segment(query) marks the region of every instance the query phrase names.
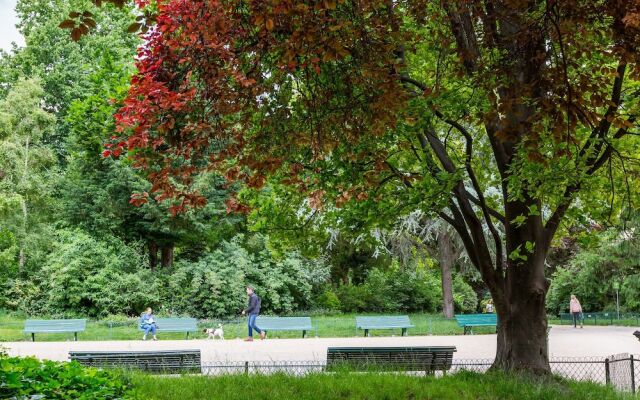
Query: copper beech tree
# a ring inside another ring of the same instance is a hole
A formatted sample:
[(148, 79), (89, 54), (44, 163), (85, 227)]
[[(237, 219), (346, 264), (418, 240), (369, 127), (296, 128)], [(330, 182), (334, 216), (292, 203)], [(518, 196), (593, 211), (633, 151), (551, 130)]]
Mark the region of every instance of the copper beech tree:
[[(120, 135), (107, 144), (106, 157), (128, 152), (138, 167), (148, 170), (153, 197), (174, 202), (173, 212), (203, 205), (203, 197), (190, 188), (196, 175), (212, 170), (254, 189), (271, 182), (288, 185), (307, 196), (310, 207), (355, 207), (367, 203), (387, 204), (388, 196), (403, 196), (426, 210), (432, 210), (455, 229), (492, 295), (499, 320), (494, 368), (548, 374), (545, 259), (559, 227), (581, 194), (590, 192), (608, 176), (631, 174), (638, 151), (640, 0), (452, 0), (448, 1), (328, 0), (162, 0), (154, 3), (138, 0), (138, 6), (154, 17), (152, 27), (144, 26), (143, 17), (135, 24), (146, 31), (129, 93), (117, 117)], [(226, 201), (230, 211), (247, 211), (241, 199), (234, 197)], [(146, 202), (149, 193), (134, 194), (133, 203)]]

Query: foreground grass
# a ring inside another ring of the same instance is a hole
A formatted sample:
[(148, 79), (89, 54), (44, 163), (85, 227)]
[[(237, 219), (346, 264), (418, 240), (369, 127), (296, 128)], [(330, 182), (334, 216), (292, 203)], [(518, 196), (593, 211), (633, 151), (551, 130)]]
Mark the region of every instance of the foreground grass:
[(592, 383), (551, 380), (545, 383), (534, 382), (528, 379), (512, 377), (496, 374), (480, 374), (468, 372), (463, 372), (441, 378), (411, 376), (400, 374), (360, 374), (356, 373), (322, 374), (309, 375), (304, 377), (295, 377), (288, 375), (232, 375), (217, 377), (189, 376), (177, 377), (164, 377), (136, 374), (131, 377), (137, 397), (149, 399), (178, 399), (182, 400), (203, 399), (247, 400), (260, 399), (297, 400), (342, 399), (393, 400), (397, 399), (480, 400), (508, 399), (527, 400), (540, 400), (574, 399), (589, 400), (630, 399), (632, 396), (616, 393), (613, 389)]
[[(92, 321), (88, 321), (86, 331), (78, 334), (78, 339), (82, 341), (121, 340), (140, 340), (142, 335), (137, 328), (138, 318), (115, 317), (111, 319)], [(312, 323), (316, 330), (308, 333), (308, 337), (347, 337), (362, 336), (364, 331), (355, 331), (355, 313), (329, 316), (312, 316)], [(410, 314), (411, 321), (416, 326), (408, 331), (409, 335), (456, 335), (464, 333), (454, 320), (448, 320), (437, 314)], [(219, 320), (208, 320), (200, 321), (200, 331), (190, 336), (192, 338), (204, 338), (205, 334), (201, 330), (207, 327), (216, 327), (220, 322), (224, 325), (225, 338), (230, 339), (246, 336), (246, 319), (240, 318)], [(5, 314), (0, 314), (0, 341), (21, 341), (30, 340), (30, 336), (23, 333), (25, 319)], [(36, 341), (62, 341), (73, 340), (73, 334), (36, 334)], [(301, 338), (301, 332), (294, 331), (290, 332), (269, 332), (269, 338)], [(400, 335), (402, 331), (398, 330), (374, 330), (370, 331), (371, 336), (383, 336)], [(185, 333), (163, 333), (159, 331), (159, 339), (185, 339)], [(489, 327), (480, 327), (474, 330), (474, 334), (494, 333), (496, 329)]]

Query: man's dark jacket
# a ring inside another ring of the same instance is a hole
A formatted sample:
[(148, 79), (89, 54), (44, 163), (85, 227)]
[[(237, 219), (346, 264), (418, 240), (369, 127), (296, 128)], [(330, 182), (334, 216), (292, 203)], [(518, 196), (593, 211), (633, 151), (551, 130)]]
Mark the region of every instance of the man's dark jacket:
[(256, 314), (256, 315), (260, 313), (261, 301), (260, 297), (258, 296), (254, 293), (252, 293), (249, 298), (249, 301), (247, 309), (245, 310), (247, 314), (251, 315), (252, 314)]

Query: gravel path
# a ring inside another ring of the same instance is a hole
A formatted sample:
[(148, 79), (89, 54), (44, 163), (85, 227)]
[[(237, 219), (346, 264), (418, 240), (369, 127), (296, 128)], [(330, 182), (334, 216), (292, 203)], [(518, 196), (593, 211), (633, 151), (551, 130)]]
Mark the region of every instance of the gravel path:
[[(327, 347), (338, 346), (410, 346), (453, 345), (457, 347), (456, 359), (466, 359), (493, 358), (496, 350), (496, 335), (460, 335), (458, 336), (434, 336), (323, 338), (258, 340), (250, 343), (237, 339), (221, 341), (200, 339), (192, 340), (127, 341), (71, 342), (6, 342), (0, 344), (8, 349), (10, 355), (21, 356), (35, 356), (42, 359), (67, 360), (69, 350), (117, 351), (136, 350), (202, 349), (202, 362), (231, 361), (296, 361), (325, 360)], [(553, 326), (550, 335), (550, 357), (602, 357), (619, 353), (640, 354), (640, 342), (631, 334), (635, 329), (631, 327), (595, 327), (589, 326), (579, 330), (568, 326)]]

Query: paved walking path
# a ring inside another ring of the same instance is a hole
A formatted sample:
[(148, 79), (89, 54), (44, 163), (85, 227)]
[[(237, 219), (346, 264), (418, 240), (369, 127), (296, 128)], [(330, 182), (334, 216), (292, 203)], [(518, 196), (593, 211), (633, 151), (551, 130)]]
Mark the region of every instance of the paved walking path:
[[(35, 356), (43, 359), (67, 360), (69, 350), (118, 351), (135, 350), (202, 349), (202, 362), (233, 361), (297, 361), (326, 360), (326, 347), (339, 346), (408, 346), (453, 345), (458, 347), (454, 359), (490, 359), (495, 356), (496, 346), (496, 335), (450, 336), (369, 337), (286, 339), (275, 339), (248, 343), (238, 339), (224, 341), (199, 339), (195, 340), (137, 341), (22, 342), (0, 343), (9, 349), (9, 354), (17, 356)], [(640, 342), (631, 334), (635, 329), (631, 327), (596, 327), (588, 326), (583, 329), (575, 329), (569, 326), (554, 326), (550, 333), (550, 357), (602, 357), (619, 353), (640, 354)]]

